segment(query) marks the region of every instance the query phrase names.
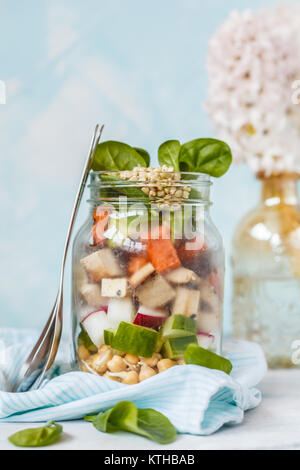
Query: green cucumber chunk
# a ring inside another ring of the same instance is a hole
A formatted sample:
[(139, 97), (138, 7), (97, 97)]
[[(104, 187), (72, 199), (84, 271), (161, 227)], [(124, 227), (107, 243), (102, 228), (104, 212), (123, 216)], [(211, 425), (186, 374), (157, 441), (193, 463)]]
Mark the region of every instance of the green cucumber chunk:
[(161, 329), (159, 332), (158, 330), (158, 334), (155, 350), (154, 352), (159, 353), (161, 350), (163, 346), (164, 341), (163, 341)]
[(158, 337), (158, 332), (152, 329), (133, 324), (126, 322), (120, 322), (120, 323), (112, 341), (112, 347), (120, 351), (144, 357), (151, 357), (155, 350), (157, 345)]
[(189, 344), (186, 349), (184, 355), (184, 359), (186, 364), (193, 364), (212, 369), (220, 370), (228, 374), (232, 371), (232, 366), (231, 362), (227, 359), (214, 353), (195, 344)]
[(98, 351), (98, 350), (97, 346), (93, 343), (88, 334), (84, 329), (81, 323), (80, 324), (80, 328), (81, 330), (78, 336), (78, 346), (82, 345), (83, 346), (91, 353), (94, 353)]
[(178, 359), (184, 356), (185, 351), (188, 345), (192, 343), (197, 345), (197, 339), (196, 335), (192, 335), (194, 336), (189, 336), (174, 338), (170, 338), (165, 342), (163, 346), (162, 351), (163, 356), (172, 359)]
[(180, 314), (172, 315), (166, 320), (163, 327), (162, 332), (163, 339), (180, 337), (189, 336), (196, 334), (196, 322), (194, 318), (187, 317)]
[(115, 333), (116, 332), (112, 329), (106, 329), (108, 330), (104, 330), (104, 343), (107, 345), (112, 346), (113, 340)]

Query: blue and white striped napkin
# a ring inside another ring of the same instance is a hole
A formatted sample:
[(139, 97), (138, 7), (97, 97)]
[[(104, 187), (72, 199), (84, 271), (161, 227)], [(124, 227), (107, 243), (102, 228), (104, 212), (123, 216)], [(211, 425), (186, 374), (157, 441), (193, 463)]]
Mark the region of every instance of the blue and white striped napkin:
[(216, 431), (225, 424), (239, 424), (243, 419), (244, 411), (258, 406), (261, 400), (261, 393), (255, 387), (265, 375), (267, 367), (263, 352), (258, 345), (244, 341), (227, 341), (224, 345), (224, 353), (234, 366), (230, 376), (220, 371), (212, 370), (193, 365), (176, 366), (141, 383), (129, 386), (84, 372), (70, 372), (56, 377), (44, 383), (41, 389), (24, 393), (10, 393), (6, 391), (16, 376), (20, 364), (24, 358), (24, 350), (32, 345), (33, 337), (28, 333), (0, 330), (0, 344), (4, 342), (7, 347), (5, 353), (6, 359), (0, 369), (0, 422), (42, 422), (52, 419), (57, 421), (79, 419), (87, 414), (91, 414), (110, 408), (120, 401), (125, 400), (133, 401), (140, 408), (153, 408), (167, 416), (180, 433), (207, 435)]

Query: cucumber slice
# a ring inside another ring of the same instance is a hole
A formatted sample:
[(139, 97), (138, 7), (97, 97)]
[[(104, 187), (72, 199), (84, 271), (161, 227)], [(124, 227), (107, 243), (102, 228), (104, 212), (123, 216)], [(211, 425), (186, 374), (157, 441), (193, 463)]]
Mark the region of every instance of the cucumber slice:
[(163, 341), (161, 329), (159, 332), (158, 330), (158, 335), (156, 344), (155, 349), (155, 351), (153, 352), (159, 353), (161, 350), (163, 346)]
[(196, 334), (196, 323), (195, 319), (180, 314), (176, 314), (170, 316), (166, 321), (163, 327), (162, 331), (162, 335), (164, 339), (172, 338), (176, 338), (180, 337), (189, 336)]
[(195, 344), (189, 344), (184, 354), (184, 359), (187, 364), (194, 364), (212, 369), (220, 370), (228, 374), (232, 371), (232, 366), (231, 362), (227, 359), (214, 353)]
[(89, 352), (94, 353), (98, 351), (98, 350), (97, 346), (93, 343), (88, 334), (84, 329), (81, 323), (80, 322), (80, 326), (81, 330), (78, 336), (78, 346), (83, 345)]
[(155, 350), (157, 344), (158, 336), (158, 332), (154, 330), (149, 328), (136, 325), (126, 322), (121, 322), (118, 327), (117, 331), (113, 339), (112, 343), (112, 347), (120, 351), (144, 357), (151, 357)]
[(104, 330), (104, 341), (106, 345), (112, 346), (113, 339), (115, 335), (115, 331), (112, 329), (106, 329), (108, 330)]
[(192, 335), (194, 336), (188, 336), (175, 338), (171, 338), (166, 341), (163, 346), (162, 351), (163, 356), (172, 359), (178, 359), (183, 356), (188, 345), (192, 343), (197, 344), (197, 339), (196, 335)]

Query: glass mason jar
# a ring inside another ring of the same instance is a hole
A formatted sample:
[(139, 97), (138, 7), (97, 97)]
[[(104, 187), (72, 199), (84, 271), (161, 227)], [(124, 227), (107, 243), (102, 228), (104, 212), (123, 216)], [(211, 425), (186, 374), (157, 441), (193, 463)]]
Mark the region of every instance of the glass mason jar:
[(292, 174), (283, 174), (262, 179), (261, 203), (243, 218), (235, 231), (232, 252), (233, 280), (233, 316), (234, 334), (238, 337), (258, 342), (263, 347), (270, 367), (290, 367), (296, 365), (294, 358), (295, 350), (300, 343), (300, 215), (297, 191), (297, 176)]
[(222, 239), (211, 218), (209, 194), (211, 182), (208, 175), (168, 172), (161, 171), (155, 178), (120, 179), (118, 172), (91, 172), (89, 188), (91, 192), (89, 217), (80, 229), (73, 243), (73, 280), (72, 299), (74, 342), (74, 356), (80, 369), (128, 384), (135, 383), (162, 371), (171, 366), (184, 363), (183, 354), (188, 343), (193, 342), (221, 353), (223, 293), (224, 259)]

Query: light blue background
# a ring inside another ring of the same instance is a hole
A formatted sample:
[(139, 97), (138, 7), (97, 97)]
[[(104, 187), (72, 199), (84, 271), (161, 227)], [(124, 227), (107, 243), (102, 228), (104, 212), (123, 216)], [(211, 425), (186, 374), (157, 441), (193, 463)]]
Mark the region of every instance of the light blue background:
[[(214, 135), (203, 108), (207, 84), (205, 60), (209, 38), (232, 9), (258, 8), (274, 4), (274, 1), (244, 0), (211, 0), (207, 2), (196, 0), (105, 0), (0, 0), (0, 79), (5, 80), (7, 87), (7, 105), (0, 105), (0, 196), (1, 200), (0, 237), (0, 325), (24, 327), (41, 327), (49, 314), (56, 295), (60, 259), (71, 208), (83, 161), (88, 148), (92, 130), (96, 122), (106, 123), (104, 139), (116, 139), (147, 148), (155, 155), (159, 144), (166, 139), (175, 138), (186, 141), (196, 137)], [(233, 230), (239, 219), (259, 199), (259, 185), (246, 167), (233, 168), (224, 178), (215, 181), (212, 195), (214, 220), (223, 234), (227, 255), (225, 331), (230, 332), (230, 271), (229, 266), (230, 244)], [(66, 277), (66, 313), (69, 309), (70, 274), (68, 269)], [(84, 218), (84, 206), (79, 219)]]

